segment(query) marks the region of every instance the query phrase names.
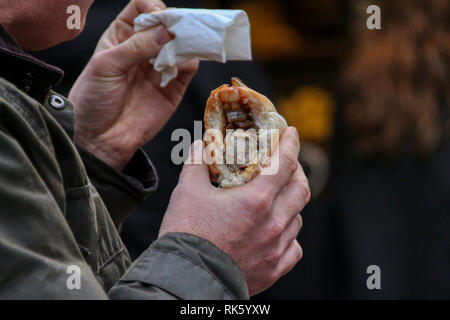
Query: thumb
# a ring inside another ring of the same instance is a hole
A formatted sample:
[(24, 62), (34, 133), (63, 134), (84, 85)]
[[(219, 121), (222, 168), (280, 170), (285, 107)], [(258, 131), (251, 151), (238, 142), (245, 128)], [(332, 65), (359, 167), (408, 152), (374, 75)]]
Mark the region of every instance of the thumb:
[(160, 24), (151, 28), (134, 33), (132, 36), (123, 42), (107, 51), (108, 56), (110, 57), (111, 67), (121, 72), (125, 72), (136, 65), (147, 61), (152, 58), (156, 57), (159, 52), (164, 45), (173, 38), (173, 36), (164, 25)]
[(208, 167), (206, 163), (203, 159), (204, 144), (202, 140), (196, 140), (191, 146), (189, 155), (187, 160), (186, 160), (180, 175), (180, 182), (185, 181), (191, 183), (210, 185), (209, 178), (209, 172)]

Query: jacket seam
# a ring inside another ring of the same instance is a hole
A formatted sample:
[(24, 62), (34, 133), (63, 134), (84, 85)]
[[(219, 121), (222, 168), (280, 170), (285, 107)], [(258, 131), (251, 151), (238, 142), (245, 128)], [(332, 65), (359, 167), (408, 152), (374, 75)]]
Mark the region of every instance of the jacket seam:
[(95, 273), (96, 275), (100, 274), (100, 273), (106, 266), (112, 262), (120, 255), (125, 251), (125, 248), (121, 248), (120, 250), (108, 258), (102, 265), (98, 267), (96, 272)]
[[(151, 250), (158, 251), (164, 253), (168, 253), (176, 255), (189, 261), (195, 265), (196, 265), (208, 273), (220, 286), (228, 297), (236, 299), (236, 298), (224, 285), (213, 273), (197, 262), (189, 257), (179, 253), (164, 249), (158, 249), (154, 248)], [(138, 264), (142, 263), (141, 259)]]
[(212, 242), (204, 238), (202, 238), (193, 234), (185, 233), (180, 233), (183, 234), (194, 237), (200, 240), (203, 240), (203, 243), (215, 249), (220, 252), (220, 253), (226, 260), (231, 262), (234, 266), (238, 268), (242, 275), (243, 275), (243, 271), (242, 270), (238, 264), (231, 256), (226, 253)]

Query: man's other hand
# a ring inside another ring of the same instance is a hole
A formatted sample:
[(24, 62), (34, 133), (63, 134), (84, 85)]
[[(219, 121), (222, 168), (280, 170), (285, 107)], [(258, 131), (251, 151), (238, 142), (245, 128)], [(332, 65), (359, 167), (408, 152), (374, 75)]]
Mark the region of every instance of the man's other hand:
[(149, 141), (157, 134), (177, 108), (190, 81), (198, 68), (198, 61), (190, 61), (178, 67), (178, 78), (172, 80), (165, 88), (160, 88), (161, 74), (155, 71), (148, 61), (157, 55), (164, 44), (171, 40), (172, 36), (162, 24), (134, 34), (133, 21), (139, 14), (165, 9), (165, 5), (157, 0), (133, 0), (116, 18), (102, 36), (90, 61), (74, 85), (69, 95), (69, 100), (75, 104), (75, 141), (89, 151), (116, 169), (122, 170), (138, 148)]

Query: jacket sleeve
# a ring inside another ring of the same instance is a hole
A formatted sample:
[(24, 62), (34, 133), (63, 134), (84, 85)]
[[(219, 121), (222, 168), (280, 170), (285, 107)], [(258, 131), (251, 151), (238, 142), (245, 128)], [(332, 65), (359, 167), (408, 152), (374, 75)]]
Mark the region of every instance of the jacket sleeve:
[(84, 164), (88, 175), (91, 182), (95, 187), (105, 204), (116, 227), (120, 225), (134, 210), (141, 203), (157, 188), (158, 183), (158, 179), (156, 171), (152, 163), (146, 154), (142, 149), (138, 150), (126, 166), (122, 172), (117, 171), (90, 153), (80, 146), (76, 145), (79, 153)]
[(152, 246), (141, 255), (116, 285), (110, 291), (108, 296), (112, 299), (185, 299), (189, 300), (196, 299), (232, 300), (237, 299), (241, 300), (249, 298), (248, 291), (244, 277), (239, 267), (228, 255), (208, 241), (190, 234), (182, 233), (170, 233), (157, 240)]
[[(85, 167), (90, 180), (103, 200), (116, 227), (120, 225), (134, 210), (137, 206), (141, 203), (157, 188), (158, 182), (158, 177), (155, 169), (151, 161), (143, 150), (139, 149), (126, 166), (122, 172), (117, 171), (90, 153), (79, 145), (75, 144)], [(62, 110), (56, 110), (48, 105), (48, 101), (45, 105), (47, 110), (57, 121), (73, 141), (74, 131), (74, 107), (68, 100), (60, 96), (65, 102), (66, 107)]]
[[(60, 204), (48, 187), (34, 167), (27, 154), (16, 140), (4, 130), (0, 130), (0, 175), (2, 179), (0, 186), (0, 269), (0, 298), (16, 299), (108, 299), (108, 296), (83, 258), (75, 239), (66, 221)], [(238, 266), (227, 255), (207, 241), (188, 234), (168, 234), (157, 241), (136, 261), (117, 284), (108, 292), (111, 299), (244, 299), (248, 297), (244, 277)], [(79, 269), (80, 283), (79, 289), (70, 286), (72, 266)]]

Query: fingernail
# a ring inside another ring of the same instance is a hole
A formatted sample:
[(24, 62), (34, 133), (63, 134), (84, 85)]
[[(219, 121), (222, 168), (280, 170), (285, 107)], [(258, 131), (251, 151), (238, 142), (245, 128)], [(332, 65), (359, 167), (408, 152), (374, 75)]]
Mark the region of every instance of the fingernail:
[(152, 12), (159, 11), (163, 10), (162, 9), (160, 6), (156, 5), (154, 6), (153, 7)]
[(160, 45), (164, 45), (166, 43), (171, 40), (171, 35), (168, 31), (166, 27), (163, 25), (159, 25), (161, 26), (156, 27), (155, 34), (155, 40), (156, 44)]

